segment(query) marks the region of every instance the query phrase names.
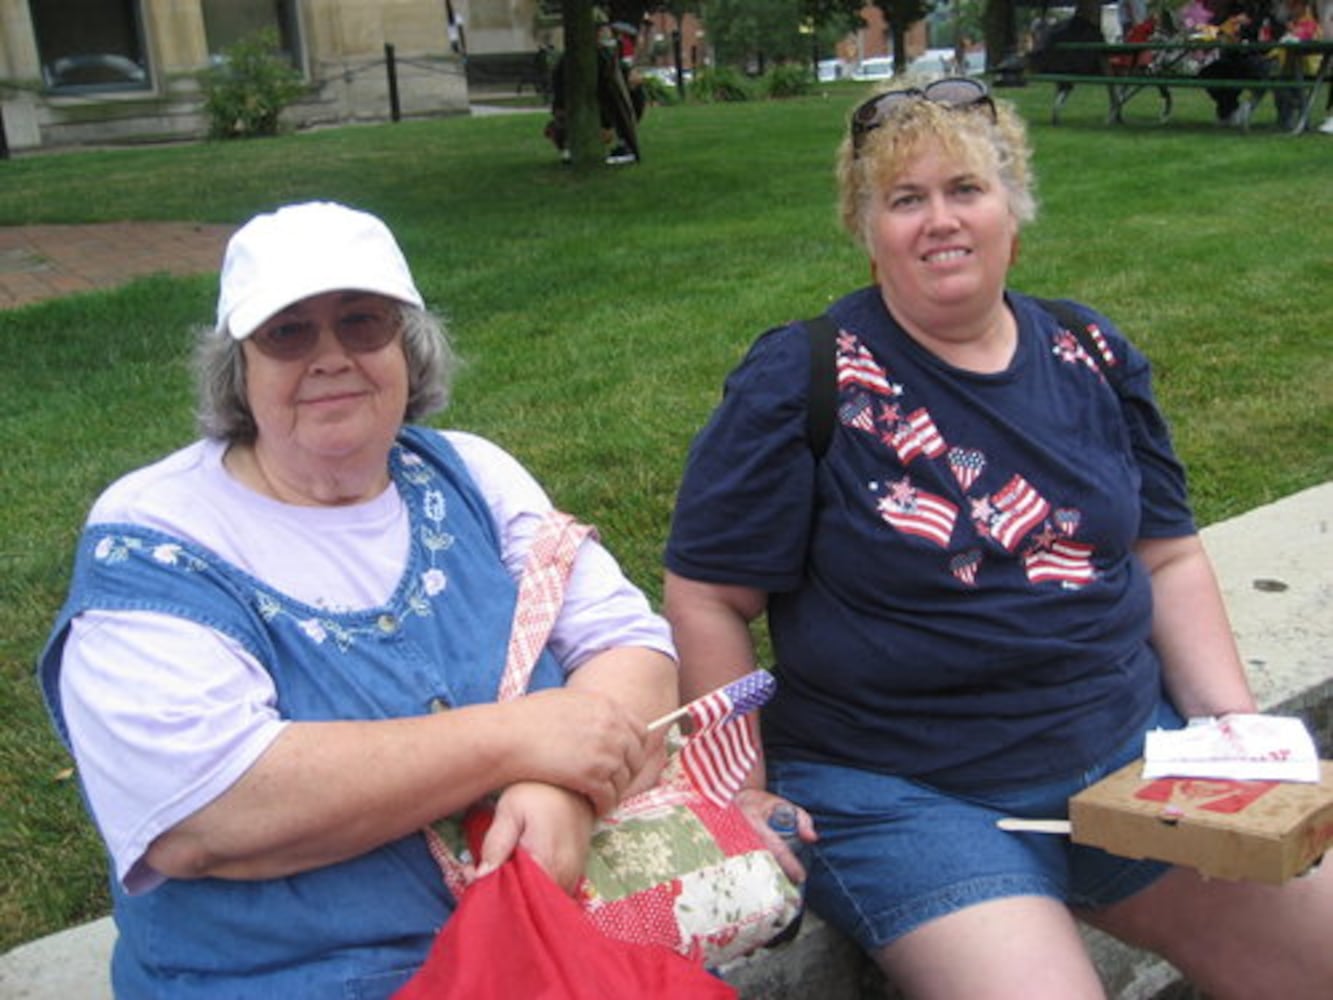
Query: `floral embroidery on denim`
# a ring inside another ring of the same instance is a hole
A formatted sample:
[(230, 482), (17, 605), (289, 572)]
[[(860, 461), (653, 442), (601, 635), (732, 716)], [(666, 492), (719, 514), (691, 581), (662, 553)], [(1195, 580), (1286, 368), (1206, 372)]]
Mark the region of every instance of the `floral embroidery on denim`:
[[(421, 515), (409, 517), (430, 563), (412, 582), (404, 597), (404, 613), (427, 617), (435, 613), (431, 601), (448, 590), (448, 573), (436, 564), (439, 555), (452, 547), (456, 537), (445, 529), (448, 504), (433, 468), (416, 454), (397, 446), (391, 454), (391, 463), (398, 469), (396, 480), (408, 509)], [(371, 624), (349, 626), (329, 616), (311, 616), (289, 609), (282, 598), (262, 588), (254, 592), (255, 608), (266, 623), (285, 616), (316, 646), (330, 642), (343, 653), (354, 645), (359, 635), (380, 636), (397, 631), (400, 624), (393, 614), (382, 614)], [(169, 541), (152, 542), (134, 536), (106, 535), (99, 539), (92, 554), (96, 560), (109, 566), (127, 561), (133, 555), (149, 559), (161, 566), (187, 572), (208, 571), (209, 563), (186, 550), (181, 544)]]
[[(430, 564), (409, 586), (404, 597), (404, 612), (427, 618), (435, 612), (431, 602), (448, 588), (448, 574), (435, 563), (439, 554), (453, 547), (455, 536), (444, 528), (447, 517), (447, 500), (436, 481), (436, 472), (418, 455), (397, 445), (391, 454), (391, 463), (398, 470), (395, 479), (410, 510), (419, 511), (420, 517), (410, 518)], [(268, 622), (283, 614), (291, 617), (308, 639), (319, 646), (330, 640), (341, 651), (346, 651), (354, 645), (359, 635), (381, 635), (397, 630), (398, 624), (390, 615), (383, 615), (372, 625), (349, 627), (329, 617), (303, 618), (287, 610), (279, 599), (271, 594), (260, 591), (255, 594), (259, 614)], [(421, 502), (413, 504), (409, 491), (419, 496)]]
[(399, 468), (401, 484), (417, 489), (421, 497), (421, 522), (417, 529), (418, 537), (431, 563), (420, 575), (406, 597), (409, 610), (423, 617), (432, 614), (430, 600), (444, 592), (448, 584), (448, 575), (436, 564), (438, 555), (450, 549), (454, 544), (455, 536), (444, 528), (447, 517), (447, 499), (435, 483), (435, 473), (420, 456), (399, 446), (394, 449), (392, 460)]
[(148, 557), (158, 564), (197, 573), (207, 568), (207, 562), (187, 552), (177, 543), (167, 542), (148, 544), (142, 539), (131, 536), (119, 536), (107, 535), (100, 538), (92, 553), (96, 560), (111, 565), (123, 562), (133, 554), (147, 551)]
[(329, 618), (303, 618), (288, 611), (279, 599), (264, 591), (255, 591), (255, 601), (258, 612), (266, 622), (271, 622), (281, 616), (285, 615), (293, 619), (300, 630), (317, 645), (321, 645), (331, 638), (339, 650), (344, 652), (354, 644), (356, 630), (348, 628)]

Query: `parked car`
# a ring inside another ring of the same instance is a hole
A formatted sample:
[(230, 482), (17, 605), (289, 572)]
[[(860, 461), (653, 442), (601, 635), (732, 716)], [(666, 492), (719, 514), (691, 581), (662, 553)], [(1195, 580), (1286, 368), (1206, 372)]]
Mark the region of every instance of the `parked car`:
[(852, 76), (852, 67), (843, 60), (835, 58), (820, 60), (818, 66), (818, 78), (820, 82), (830, 82), (848, 78)]
[(676, 72), (673, 66), (642, 66), (636, 68), (642, 76), (656, 78), (669, 87), (674, 87), (676, 83)]
[(960, 69), (953, 49), (930, 49), (914, 59), (909, 66), (909, 72), (917, 76), (936, 77), (955, 75), (979, 75), (985, 71), (985, 50), (968, 51), (964, 53), (963, 62)]
[(893, 57), (873, 57), (862, 60), (852, 72), (852, 78), (859, 81), (888, 79), (894, 75)]

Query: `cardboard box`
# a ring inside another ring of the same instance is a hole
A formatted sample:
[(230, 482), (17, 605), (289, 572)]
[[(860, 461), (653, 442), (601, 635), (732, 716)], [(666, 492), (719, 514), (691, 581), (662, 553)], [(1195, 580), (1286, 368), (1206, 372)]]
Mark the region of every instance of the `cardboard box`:
[(1115, 772), (1070, 800), (1071, 837), (1075, 842), (1100, 847), (1119, 856), (1154, 859), (1191, 867), (1210, 877), (1280, 883), (1311, 868), (1333, 841), (1333, 761), (1320, 761), (1321, 783), (1216, 780), (1192, 778), (1142, 779), (1142, 760)]

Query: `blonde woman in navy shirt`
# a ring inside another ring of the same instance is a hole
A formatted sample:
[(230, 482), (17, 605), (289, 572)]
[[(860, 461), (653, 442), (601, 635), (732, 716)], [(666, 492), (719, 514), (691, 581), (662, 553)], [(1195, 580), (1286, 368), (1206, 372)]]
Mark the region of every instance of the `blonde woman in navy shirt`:
[(838, 159), (842, 223), (867, 252), (875, 281), (827, 310), (837, 332), (835, 430), (822, 457), (808, 441), (812, 350), (800, 323), (764, 333), (728, 378), (723, 399), (691, 447), (667, 549), (666, 608), (681, 659), (683, 698), (705, 691), (755, 666), (749, 623), (766, 614), (776, 658), (778, 693), (760, 715), (765, 758), (740, 800), (758, 827), (785, 798), (801, 807), (801, 860), (771, 839), (793, 875), (806, 876), (809, 905), (860, 944), (908, 997), (1077, 1000), (1104, 996), (1075, 924), (1078, 918), (1166, 956), (1209, 996), (1239, 1000), (1333, 997), (1333, 876), (1327, 870), (1280, 887), (1204, 880), (1189, 870), (1115, 857), (1056, 837), (997, 830), (1000, 816), (1063, 817), (1069, 796), (1141, 754), (1145, 730), (1195, 717), (1256, 710), (1212, 571), (1195, 528), (1183, 474), (1152, 392), (1148, 362), (1103, 314), (1074, 303), (1045, 304), (1006, 287), (1022, 227), (1035, 214), (1023, 123), (977, 81), (964, 79), (878, 95), (856, 109)]

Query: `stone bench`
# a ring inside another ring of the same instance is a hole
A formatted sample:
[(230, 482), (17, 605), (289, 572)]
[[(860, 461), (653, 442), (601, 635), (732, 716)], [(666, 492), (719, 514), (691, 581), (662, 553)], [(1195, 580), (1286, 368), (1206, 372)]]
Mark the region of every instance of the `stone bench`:
[[(1302, 492), (1205, 529), (1202, 536), (1217, 569), (1234, 628), (1259, 704), (1270, 713), (1303, 717), (1315, 735), (1323, 757), (1333, 756), (1333, 605), (1333, 482)], [(732, 963), (720, 971), (745, 1000), (892, 1000), (898, 996), (869, 961), (851, 942), (812, 915), (807, 915), (794, 941)], [(107, 969), (115, 932), (109, 917), (20, 946), (0, 958), (0, 996), (10, 1000), (111, 1000)], [(1113, 1000), (1184, 1000), (1196, 996), (1171, 966), (1150, 954), (1123, 945), (1089, 928), (1084, 934), (1108, 994)]]

